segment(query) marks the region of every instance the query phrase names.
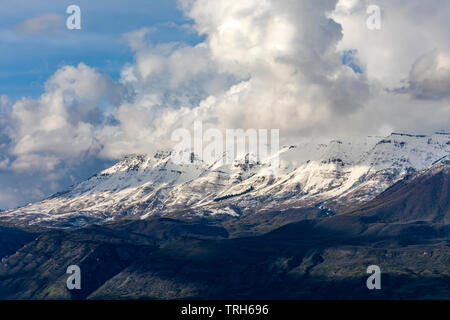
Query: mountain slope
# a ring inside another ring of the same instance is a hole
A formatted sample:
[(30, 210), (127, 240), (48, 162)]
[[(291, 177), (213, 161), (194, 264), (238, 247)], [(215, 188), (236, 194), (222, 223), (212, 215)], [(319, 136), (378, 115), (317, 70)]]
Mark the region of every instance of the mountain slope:
[[(132, 298), (185, 299), (256, 299), (448, 299), (450, 295), (450, 249), (449, 198), (450, 162), (441, 162), (428, 169), (411, 175), (400, 181), (364, 206), (341, 215), (292, 223), (261, 236), (214, 241), (192, 239), (177, 241), (133, 264), (106, 282), (88, 298), (95, 299), (122, 297)], [(367, 267), (374, 264), (381, 267), (382, 290), (371, 291), (366, 289)]]
[(371, 201), (357, 209), (350, 212), (350, 214), (372, 217), (380, 221), (400, 222), (411, 221), (425, 221), (440, 224), (450, 224), (450, 162), (438, 162), (430, 168), (409, 176), (390, 187), (372, 201)]
[(282, 148), (279, 153), (280, 169), (274, 173), (268, 172), (267, 164), (254, 162), (244, 155), (232, 164), (206, 164), (192, 154), (191, 163), (178, 165), (172, 162), (170, 152), (160, 152), (152, 156), (137, 155), (127, 157), (110, 168), (74, 186), (65, 192), (59, 193), (43, 201), (1, 213), (0, 221), (19, 224), (59, 227), (76, 227), (125, 218), (144, 218), (152, 216), (170, 216), (180, 218), (189, 218), (193, 216), (214, 217), (239, 217), (259, 212), (318, 206), (325, 212), (332, 214), (369, 201), (396, 182), (411, 173), (430, 167), (435, 161), (450, 154), (450, 133), (437, 133), (429, 136), (394, 133), (385, 138), (371, 137), (349, 141), (332, 141), (326, 144), (310, 141), (306, 141)]
[[(15, 247), (17, 251), (3, 258), (0, 264), (0, 299), (84, 299), (109, 279), (123, 270), (133, 262), (146, 257), (160, 246), (178, 239), (195, 236), (200, 239), (220, 239), (228, 236), (226, 230), (220, 227), (204, 225), (196, 222), (189, 223), (167, 219), (157, 219), (146, 221), (123, 221), (119, 223), (106, 224), (101, 227), (96, 226), (73, 230), (52, 230), (36, 235), (34, 239), (21, 248)], [(69, 291), (66, 287), (67, 274), (66, 270), (69, 265), (78, 265), (82, 271), (81, 282), (81, 290)]]
[[(73, 230), (48, 230), (14, 253), (4, 258), (0, 267), (0, 298), (7, 299), (146, 299), (406, 299), (448, 299), (450, 295), (450, 224), (443, 212), (448, 213), (448, 182), (450, 178), (450, 163), (440, 162), (425, 170), (406, 177), (363, 206), (342, 214), (290, 223), (265, 234), (251, 237), (229, 238), (228, 233), (219, 223), (212, 225), (205, 218), (189, 222), (163, 218), (152, 218), (141, 220), (124, 220)], [(66, 267), (72, 264), (80, 265), (82, 272), (82, 290), (69, 292), (66, 287)], [(366, 286), (367, 266), (376, 264), (381, 268), (382, 290), (369, 291)]]

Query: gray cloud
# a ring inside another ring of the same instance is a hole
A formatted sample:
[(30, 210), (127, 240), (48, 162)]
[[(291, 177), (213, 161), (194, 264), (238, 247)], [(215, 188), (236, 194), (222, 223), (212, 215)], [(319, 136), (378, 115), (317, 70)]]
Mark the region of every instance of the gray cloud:
[(407, 92), (419, 99), (441, 99), (450, 98), (450, 55), (437, 49), (436, 49), (420, 57), (413, 65), (410, 72), (408, 82), (409, 86), (400, 91)]

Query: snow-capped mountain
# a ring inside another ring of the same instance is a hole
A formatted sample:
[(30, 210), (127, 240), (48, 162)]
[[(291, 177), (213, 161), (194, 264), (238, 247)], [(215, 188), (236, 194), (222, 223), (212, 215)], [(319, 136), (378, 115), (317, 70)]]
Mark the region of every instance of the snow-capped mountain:
[(124, 217), (139, 218), (158, 216), (238, 216), (260, 211), (313, 206), (324, 208), (331, 214), (341, 209), (367, 202), (409, 173), (425, 169), (450, 155), (450, 133), (437, 132), (431, 135), (417, 135), (394, 133), (387, 137), (369, 137), (348, 141), (335, 140), (325, 144), (308, 141), (283, 147), (279, 152), (280, 168), (275, 173), (267, 170), (267, 164), (250, 161), (236, 161), (231, 164), (206, 164), (193, 155), (189, 164), (174, 164), (169, 151), (161, 152), (151, 156), (141, 155), (128, 156), (113, 166), (63, 192), (57, 194), (43, 201), (1, 213), (1, 220), (32, 225), (68, 227), (120, 219)]

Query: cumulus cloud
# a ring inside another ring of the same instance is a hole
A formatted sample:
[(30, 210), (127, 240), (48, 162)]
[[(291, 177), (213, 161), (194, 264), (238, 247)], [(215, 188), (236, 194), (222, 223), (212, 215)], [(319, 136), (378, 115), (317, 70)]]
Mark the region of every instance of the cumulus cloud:
[[(448, 108), (447, 104), (434, 103), (425, 106), (414, 99), (430, 94), (443, 96), (449, 91), (443, 79), (445, 59), (441, 56), (432, 69), (417, 61), (420, 51), (431, 45), (447, 46), (448, 42), (442, 32), (431, 35), (425, 32), (417, 33), (415, 22), (425, 21), (420, 12), (412, 12), (412, 8), (420, 7), (427, 14), (437, 11), (419, 4), (410, 5), (382, 2), (382, 30), (375, 32), (366, 28), (366, 3), (358, 0), (298, 1), (257, 1), (235, 2), (227, 1), (185, 0), (179, 2), (181, 10), (194, 21), (193, 28), (201, 35), (205, 35), (205, 41), (195, 46), (178, 43), (153, 44), (146, 42), (146, 36), (152, 29), (141, 29), (126, 36), (135, 53), (135, 63), (125, 67), (122, 73), (122, 83), (132, 86), (137, 93), (134, 102), (120, 105), (114, 115), (116, 122), (103, 128), (98, 133), (103, 145), (101, 156), (116, 157), (133, 152), (152, 152), (170, 143), (170, 134), (179, 127), (192, 129), (194, 120), (203, 120), (205, 125), (224, 130), (228, 128), (280, 128), (282, 138), (313, 135), (382, 134), (394, 129), (415, 130), (437, 126), (442, 127)], [(394, 90), (408, 81), (412, 95), (405, 97)], [(436, 119), (426, 112), (430, 107), (444, 118)], [(426, 30), (436, 30), (436, 25), (427, 21)], [(418, 33), (423, 41), (419, 44), (414, 40)], [(439, 14), (438, 22), (444, 22)]]
[(420, 57), (413, 65), (410, 72), (408, 80), (408, 87), (399, 91), (408, 92), (420, 99), (435, 99), (450, 98), (450, 53), (436, 49)]
[[(167, 43), (153, 44), (147, 40), (153, 28), (145, 28), (126, 34), (125, 38), (134, 52), (136, 61), (123, 67), (120, 84), (114, 84), (85, 65), (60, 69), (47, 83), (46, 92), (38, 101), (23, 99), (15, 104), (11, 117), (14, 121), (10, 136), (14, 143), (12, 154), (19, 157), (11, 164), (20, 169), (36, 162), (35, 155), (40, 154), (49, 170), (64, 157), (71, 157), (93, 150), (106, 158), (117, 158), (128, 153), (141, 152), (148, 153), (169, 145), (171, 132), (180, 127), (192, 129), (194, 120), (203, 120), (205, 124), (223, 130), (227, 128), (279, 128), (283, 137), (318, 135), (341, 135), (347, 133), (376, 133), (387, 128), (413, 128), (421, 111), (414, 99), (445, 97), (448, 93), (448, 56), (443, 51), (421, 52), (429, 46), (449, 46), (444, 32), (438, 30), (436, 23), (449, 24), (438, 10), (415, 0), (413, 5), (397, 1), (379, 1), (382, 11), (382, 29), (376, 32), (366, 27), (366, 2), (355, 0), (296, 1), (250, 0), (244, 3), (235, 1), (179, 0), (179, 6), (193, 22), (193, 29), (206, 39), (195, 46), (182, 43)], [(108, 121), (104, 121), (104, 111), (97, 107), (105, 98), (109, 105), (117, 106), (108, 110)], [(434, 103), (435, 113), (445, 114), (448, 107), (444, 104)], [(412, 108), (408, 120), (398, 116), (408, 106)], [(402, 86), (411, 94), (406, 98), (396, 89)], [(116, 88), (132, 88), (133, 95), (125, 98), (128, 91)], [(424, 19), (435, 12), (437, 19)], [(72, 141), (70, 148), (63, 141)], [(429, 124), (439, 122), (430, 119)]]
[(315, 127), (345, 116), (362, 107), (369, 94), (369, 88), (365, 76), (342, 64), (342, 54), (335, 49), (342, 36), (341, 26), (326, 15), (334, 9), (336, 1), (252, 1), (240, 2), (199, 0), (195, 1), (181, 1), (180, 6), (188, 17), (194, 20), (194, 28), (200, 34), (206, 36), (206, 41), (195, 46), (173, 43), (154, 46), (145, 42), (145, 36), (150, 30), (142, 29), (128, 35), (129, 42), (136, 53), (136, 63), (126, 67), (122, 74), (122, 82), (132, 84), (138, 95), (134, 103), (120, 106), (116, 112), (117, 125), (108, 127), (102, 132), (105, 142), (104, 154), (116, 155), (137, 149), (141, 152), (167, 142), (175, 127), (192, 128), (195, 120), (202, 120), (207, 124), (221, 129), (230, 128), (281, 128), (287, 135), (312, 131)]
[(436, 0), (429, 2), (417, 1), (381, 0), (374, 2), (381, 10), (381, 30), (371, 30), (365, 26), (368, 17), (367, 10), (368, 2), (359, 0), (340, 0), (330, 16), (342, 26), (343, 36), (337, 47), (341, 51), (351, 51), (356, 53), (358, 64), (366, 75), (369, 82), (371, 94), (364, 107), (353, 114), (344, 123), (336, 125), (342, 130), (344, 126), (358, 128), (363, 133), (379, 131), (384, 134), (394, 130), (417, 132), (428, 132), (440, 129), (449, 130), (450, 108), (448, 101), (450, 87), (448, 79), (448, 54), (450, 47), (448, 32), (450, 28), (450, 8), (448, 1)]
[[(402, 82), (407, 79), (412, 65), (419, 57), (436, 48), (446, 50), (450, 48), (448, 33), (450, 26), (450, 21), (448, 17), (450, 13), (450, 4), (445, 0), (422, 1), (418, 0), (409, 1), (395, 0), (378, 0), (372, 3), (360, 0), (340, 0), (331, 16), (334, 20), (342, 26), (344, 36), (338, 45), (338, 50), (348, 50), (357, 49), (360, 61), (369, 77), (380, 82), (387, 88), (393, 88), (401, 86)], [(377, 5), (381, 11), (381, 30), (371, 30), (366, 27), (366, 20), (368, 19), (367, 8), (369, 4)]]
[(99, 142), (95, 135), (95, 128), (103, 122), (103, 116), (102, 105), (114, 105), (120, 103), (124, 92), (124, 87), (114, 83), (107, 77), (98, 73), (93, 69), (81, 63), (77, 67), (67, 66), (60, 69), (47, 81), (44, 94), (37, 100), (24, 97), (12, 106), (12, 110), (7, 116), (7, 124), (3, 131), (11, 139), (9, 153), (15, 159), (11, 163), (11, 167), (16, 170), (38, 169), (46, 171), (53, 170), (62, 160), (75, 159), (91, 154), (95, 154), (100, 147)]
[(196, 21), (197, 30), (208, 35), (208, 43), (215, 58), (222, 69), (249, 78), (248, 82), (251, 89), (244, 110), (250, 110), (246, 117), (254, 119), (255, 113), (267, 115), (266, 119), (257, 118), (260, 124), (266, 126), (270, 123), (281, 128), (292, 127), (293, 122), (302, 127), (312, 125), (319, 119), (325, 119), (326, 114), (331, 114), (338, 109), (344, 113), (354, 108), (358, 108), (361, 97), (353, 96), (354, 99), (344, 99), (343, 92), (349, 93), (347, 85), (358, 85), (364, 82), (363, 78), (355, 74), (348, 68), (342, 65), (340, 56), (335, 47), (342, 36), (340, 26), (325, 15), (334, 9), (336, 1), (285, 1), (281, 3), (276, 1), (248, 1), (245, 5), (223, 1), (206, 4), (207, 1), (197, 1), (185, 8), (190, 16)]
[(218, 72), (215, 64), (210, 55), (210, 51), (204, 42), (192, 47), (182, 43), (167, 43), (156, 45), (146, 42), (145, 37), (153, 30), (145, 28), (125, 35), (126, 39), (135, 53), (135, 63), (124, 68), (122, 72), (122, 81), (133, 87), (137, 93), (142, 95), (149, 94), (157, 95), (164, 106), (193, 106), (209, 95), (213, 95), (230, 86), (232, 82), (228, 75)]

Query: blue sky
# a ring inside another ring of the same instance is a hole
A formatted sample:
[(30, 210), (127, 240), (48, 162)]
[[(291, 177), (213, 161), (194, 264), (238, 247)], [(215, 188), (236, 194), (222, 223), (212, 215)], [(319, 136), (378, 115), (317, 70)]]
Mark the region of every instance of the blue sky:
[[(25, 96), (36, 97), (42, 93), (44, 83), (56, 70), (65, 65), (75, 65), (81, 62), (97, 68), (101, 73), (108, 74), (112, 79), (117, 79), (124, 64), (133, 60), (133, 54), (123, 39), (122, 34), (144, 27), (149, 27), (153, 30), (148, 38), (153, 43), (180, 41), (192, 44), (201, 41), (201, 37), (181, 26), (192, 23), (177, 7), (174, 0), (157, 1), (139, 0), (121, 1), (115, 0), (77, 1), (51, 0), (39, 1), (39, 6), (30, 0), (21, 0), (7, 1), (2, 0), (0, 16), (0, 94), (6, 94), (12, 100)], [(22, 33), (19, 26), (28, 20), (49, 14), (61, 15), (61, 23), (55, 23), (40, 32)], [(81, 8), (82, 18), (82, 30), (68, 30), (65, 24), (67, 16), (66, 9), (70, 4), (76, 4)]]

